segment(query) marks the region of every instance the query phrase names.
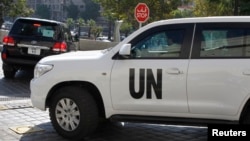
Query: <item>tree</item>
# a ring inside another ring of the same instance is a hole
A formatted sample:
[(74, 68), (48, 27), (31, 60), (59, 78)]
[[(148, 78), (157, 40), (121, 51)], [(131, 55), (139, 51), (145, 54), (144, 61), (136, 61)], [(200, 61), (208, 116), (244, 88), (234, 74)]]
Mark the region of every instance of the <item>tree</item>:
[(132, 31), (132, 24), (127, 22), (123, 22), (120, 28), (121, 33), (124, 33), (127, 38), (128, 34)]
[(182, 10), (184, 11), (179, 10), (175, 10), (171, 12), (172, 17), (175, 18), (180, 18), (189, 17), (193, 17), (193, 13), (192, 10)]
[(3, 0), (1, 1), (0, 2), (0, 27), (1, 27), (4, 21), (3, 17), (7, 16), (7, 13), (9, 9), (10, 8), (12, 3), (13, 3), (13, 0)]
[(85, 20), (83, 18), (79, 18), (78, 20), (77, 18), (78, 31), (78, 35), (80, 36), (81, 35), (80, 32), (81, 27), (85, 25)]
[(89, 26), (88, 38), (89, 37), (90, 39), (91, 35), (92, 28), (96, 26), (96, 22), (92, 19), (91, 19), (87, 21), (87, 25)]
[(8, 12), (8, 14), (7, 12), (8, 16), (12, 17), (13, 19), (19, 16), (23, 16), (26, 17), (32, 15), (34, 12), (34, 10), (30, 8), (28, 8), (26, 4), (26, 0), (17, 0), (11, 4), (11, 8)]
[(26, 4), (26, 0), (1, 0), (0, 3), (0, 25), (1, 27), (4, 21), (4, 19), (3, 18), (7, 16), (14, 18), (18, 16), (29, 16), (34, 13), (34, 10), (29, 8), (27, 8)]
[(234, 15), (234, 10), (233, 6), (234, 6), (231, 0), (222, 0), (224, 1), (218, 0), (195, 0), (195, 6), (193, 12), (194, 15), (197, 16), (219, 16)]
[(171, 16), (170, 12), (178, 8), (176, 7), (181, 4), (182, 1), (180, 0), (135, 0), (131, 1), (121, 0), (93, 0), (96, 2), (100, 4), (104, 10), (102, 14), (110, 19), (117, 20), (122, 20), (127, 21), (133, 25), (134, 26), (138, 25), (138, 24), (134, 17), (134, 9), (138, 3), (142, 2), (147, 4), (150, 10), (150, 17), (147, 23), (155, 21), (164, 19), (171, 18)]
[(84, 26), (85, 24), (85, 20), (83, 18), (79, 18), (78, 20), (77, 18), (77, 24), (78, 22), (79, 26)]
[(72, 29), (72, 25), (73, 26), (75, 22), (72, 18), (68, 18), (66, 21), (67, 25), (68, 25), (69, 29)]
[(36, 10), (35, 14), (42, 18), (47, 19), (51, 18), (50, 17), (50, 9), (45, 5), (38, 5)]
[(250, 1), (248, 0), (238, 0), (239, 8), (238, 13), (239, 11), (239, 15), (250, 15)]
[(101, 33), (103, 29), (101, 26), (95, 26), (97, 25), (93, 26), (91, 29), (91, 33), (93, 34), (95, 41), (96, 39)]

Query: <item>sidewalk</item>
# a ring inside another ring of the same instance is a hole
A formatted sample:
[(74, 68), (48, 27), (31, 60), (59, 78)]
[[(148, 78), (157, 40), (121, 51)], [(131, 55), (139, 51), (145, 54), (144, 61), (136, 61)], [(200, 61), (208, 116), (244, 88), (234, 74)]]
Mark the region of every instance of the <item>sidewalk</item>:
[(10, 101), (0, 102), (0, 141), (20, 141), (18, 140), (27, 141), (41, 141), (39, 140), (48, 141), (59, 141), (64, 140), (63, 138), (56, 134), (50, 122), (47, 111), (41, 111), (36, 109), (32, 107), (30, 100), (13, 100), (15, 101)]

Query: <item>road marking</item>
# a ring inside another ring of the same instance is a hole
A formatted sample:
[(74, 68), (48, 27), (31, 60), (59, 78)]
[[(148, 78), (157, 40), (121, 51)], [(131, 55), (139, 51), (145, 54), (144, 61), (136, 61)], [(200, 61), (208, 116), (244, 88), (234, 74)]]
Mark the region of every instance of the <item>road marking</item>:
[(10, 129), (18, 134), (25, 134), (29, 133), (38, 132), (44, 131), (45, 130), (41, 128), (33, 125), (23, 125), (25, 126), (20, 126), (12, 127), (8, 128)]
[(0, 105), (0, 111), (3, 110), (7, 110), (8, 108), (6, 106), (2, 105)]

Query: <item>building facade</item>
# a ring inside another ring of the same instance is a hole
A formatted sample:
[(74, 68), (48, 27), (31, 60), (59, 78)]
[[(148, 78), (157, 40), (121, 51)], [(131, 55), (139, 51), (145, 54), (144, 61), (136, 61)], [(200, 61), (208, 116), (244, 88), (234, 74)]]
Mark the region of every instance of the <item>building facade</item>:
[(67, 17), (68, 13), (67, 12), (66, 7), (72, 4), (77, 6), (79, 11), (84, 11), (85, 9), (85, 2), (84, 4), (83, 0), (27, 0), (27, 4), (29, 7), (34, 9), (36, 12), (38, 5), (46, 5), (50, 10), (50, 19), (61, 21), (64, 21)]

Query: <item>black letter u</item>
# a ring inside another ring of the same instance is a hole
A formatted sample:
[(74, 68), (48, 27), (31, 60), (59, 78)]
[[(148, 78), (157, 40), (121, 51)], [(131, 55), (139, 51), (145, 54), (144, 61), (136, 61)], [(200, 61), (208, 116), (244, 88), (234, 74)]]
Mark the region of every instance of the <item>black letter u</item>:
[(135, 90), (135, 69), (129, 69), (129, 87), (130, 93), (133, 98), (138, 99), (142, 98), (143, 94), (144, 96), (145, 84), (145, 69), (140, 69), (139, 76), (139, 90), (137, 93)]

